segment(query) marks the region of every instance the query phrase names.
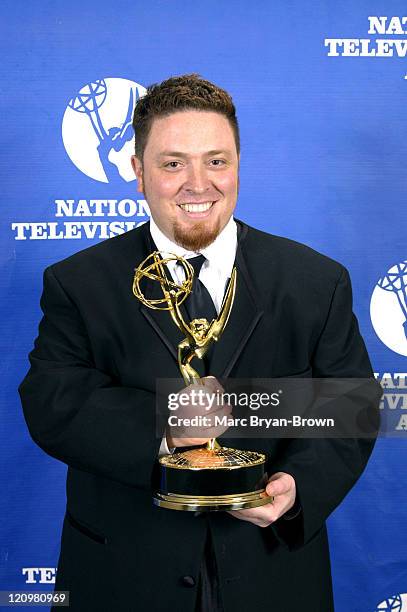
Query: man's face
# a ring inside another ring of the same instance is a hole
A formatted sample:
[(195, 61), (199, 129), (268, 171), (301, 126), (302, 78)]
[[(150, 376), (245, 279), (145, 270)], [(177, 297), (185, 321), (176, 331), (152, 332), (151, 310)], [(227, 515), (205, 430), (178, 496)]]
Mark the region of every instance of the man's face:
[(230, 218), (236, 205), (238, 189), (238, 171), (239, 161), (233, 131), (226, 117), (215, 112), (189, 110), (174, 113), (166, 117), (154, 119), (144, 153), (143, 162), (136, 157), (132, 156), (132, 163), (138, 182), (138, 191), (143, 192), (149, 205), (153, 219), (164, 234), (169, 238), (189, 250), (198, 251), (211, 243), (225, 226)]

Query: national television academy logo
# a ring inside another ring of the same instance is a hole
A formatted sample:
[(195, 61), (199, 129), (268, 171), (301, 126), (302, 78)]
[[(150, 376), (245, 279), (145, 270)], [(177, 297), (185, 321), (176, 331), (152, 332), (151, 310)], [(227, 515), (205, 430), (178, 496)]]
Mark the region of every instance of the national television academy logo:
[(132, 142), (134, 134), (132, 126), (132, 118), (136, 101), (147, 92), (144, 87), (133, 81), (121, 78), (106, 78), (96, 80), (82, 86), (69, 101), (63, 117), (62, 126), (62, 138), (67, 154), (78, 169), (88, 176), (98, 181), (108, 183), (118, 180), (131, 181), (135, 179), (130, 160), (134, 148)]
[(395, 595), (387, 598), (383, 601), (376, 607), (374, 612), (403, 612), (407, 611), (407, 596), (406, 592), (401, 594)]
[(407, 259), (400, 263), (393, 265), (383, 277), (379, 279), (372, 294), (370, 309), (370, 314), (373, 326), (376, 333), (382, 342), (391, 350), (402, 355), (407, 356)]

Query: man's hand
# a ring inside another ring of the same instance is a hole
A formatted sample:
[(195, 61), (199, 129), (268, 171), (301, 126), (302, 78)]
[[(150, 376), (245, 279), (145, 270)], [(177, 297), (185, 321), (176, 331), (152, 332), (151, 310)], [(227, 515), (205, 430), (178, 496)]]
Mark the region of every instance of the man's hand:
[(220, 405), (215, 401), (218, 396), (220, 399), (223, 389), (221, 385), (214, 376), (202, 378), (200, 382), (190, 385), (178, 393), (179, 397), (182, 393), (184, 401), (189, 398), (189, 402), (183, 402), (171, 416), (174, 416), (181, 420), (190, 419), (197, 416), (203, 419), (202, 424), (198, 426), (167, 426), (166, 433), (167, 444), (169, 448), (180, 447), (186, 447), (205, 444), (211, 439), (219, 436), (227, 430), (228, 426), (215, 425), (214, 417), (216, 416), (220, 418), (231, 415), (232, 407), (228, 405)]
[(266, 487), (266, 494), (274, 497), (273, 502), (259, 507), (228, 512), (238, 519), (250, 522), (260, 527), (267, 527), (274, 522), (294, 506), (296, 495), (296, 487), (294, 478), (289, 474), (282, 472), (278, 472), (271, 476)]

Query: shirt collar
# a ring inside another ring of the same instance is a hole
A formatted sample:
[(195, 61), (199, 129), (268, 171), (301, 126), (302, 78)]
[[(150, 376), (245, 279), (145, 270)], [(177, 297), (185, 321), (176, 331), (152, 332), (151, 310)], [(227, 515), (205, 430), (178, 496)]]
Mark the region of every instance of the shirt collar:
[(152, 217), (150, 219), (150, 231), (154, 242), (158, 250), (165, 253), (173, 253), (178, 256), (188, 259), (196, 256), (200, 253), (206, 257), (210, 266), (222, 271), (229, 277), (234, 263), (237, 245), (237, 228), (235, 220), (232, 215), (225, 227), (216, 238), (214, 242), (199, 252), (192, 252), (177, 244), (168, 238), (159, 228)]

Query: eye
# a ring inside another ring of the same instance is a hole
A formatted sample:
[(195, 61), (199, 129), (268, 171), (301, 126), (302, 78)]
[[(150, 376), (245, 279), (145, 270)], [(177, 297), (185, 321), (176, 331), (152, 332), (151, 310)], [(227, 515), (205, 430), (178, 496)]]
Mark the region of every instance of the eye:
[(224, 160), (220, 159), (212, 159), (214, 160), (210, 160), (210, 165), (212, 165), (214, 167), (218, 167), (224, 165), (226, 162)]
[(178, 169), (181, 164), (180, 162), (176, 161), (170, 161), (164, 164), (165, 169), (166, 168), (171, 169)]

